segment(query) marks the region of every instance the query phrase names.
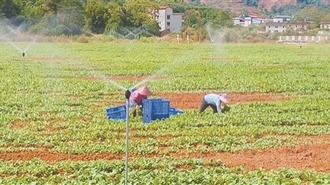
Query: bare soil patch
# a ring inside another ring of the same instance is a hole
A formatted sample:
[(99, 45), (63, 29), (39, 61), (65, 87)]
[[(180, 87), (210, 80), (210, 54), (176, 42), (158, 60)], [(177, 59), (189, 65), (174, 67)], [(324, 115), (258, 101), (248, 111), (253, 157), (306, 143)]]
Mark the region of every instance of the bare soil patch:
[(24, 128), (25, 125), (24, 124), (25, 121), (22, 119), (17, 119), (19, 120), (14, 120), (12, 123), (12, 127), (11, 128), (15, 130)]
[(35, 158), (37, 158), (47, 162), (57, 162), (65, 160), (78, 161), (88, 161), (104, 159), (105, 160), (110, 160), (123, 159), (124, 155), (112, 154), (106, 153), (108, 154), (69, 154), (49, 151), (48, 149), (40, 148), (41, 149), (37, 149), (34, 151), (24, 151), (14, 152), (4, 153), (0, 153), (0, 159), (14, 161), (18, 160), (19, 161), (26, 161), (31, 160)]
[(260, 168), (268, 170), (276, 169), (282, 167), (289, 168), (293, 168), (301, 170), (309, 169), (324, 172), (330, 172), (330, 135), (324, 136), (312, 136), (308, 137), (306, 136), (301, 139), (304, 140), (303, 144), (296, 146), (288, 147), (274, 148), (266, 150), (248, 150), (242, 151), (235, 153), (215, 153), (204, 158), (211, 159), (220, 159), (225, 165), (230, 167), (239, 166), (243, 166), (249, 170), (255, 170)]
[[(294, 97), (283, 94), (277, 93), (269, 93), (247, 92), (230, 92), (226, 94), (228, 94), (230, 102), (230, 104), (242, 103), (257, 102), (266, 102), (283, 101), (292, 99)], [(171, 106), (183, 109), (194, 109), (199, 108), (200, 105), (203, 97), (206, 93), (185, 93), (179, 92), (181, 93), (155, 93), (154, 96), (156, 96), (164, 98), (170, 100), (170, 102)]]

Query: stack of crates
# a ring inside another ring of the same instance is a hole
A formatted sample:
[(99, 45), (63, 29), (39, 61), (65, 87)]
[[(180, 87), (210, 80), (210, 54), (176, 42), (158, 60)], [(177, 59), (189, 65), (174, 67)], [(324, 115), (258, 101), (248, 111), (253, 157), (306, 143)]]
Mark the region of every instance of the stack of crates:
[(117, 120), (124, 120), (125, 122), (126, 118), (126, 105), (120, 105), (122, 106), (110, 107), (112, 108), (107, 108), (105, 114), (106, 112), (106, 115), (107, 119), (112, 120), (110, 119)]
[(143, 102), (143, 123), (149, 123), (154, 120), (157, 120), (169, 118), (170, 101), (165, 99), (144, 99)]

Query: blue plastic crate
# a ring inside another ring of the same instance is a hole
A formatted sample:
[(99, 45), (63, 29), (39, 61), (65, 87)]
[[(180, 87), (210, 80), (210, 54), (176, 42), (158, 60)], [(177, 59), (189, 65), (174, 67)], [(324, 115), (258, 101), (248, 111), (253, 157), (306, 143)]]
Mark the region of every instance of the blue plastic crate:
[(106, 115), (107, 119), (122, 120), (126, 120), (126, 105), (120, 105), (122, 106), (118, 106), (109, 108), (106, 109)]
[(143, 115), (143, 123), (149, 123), (156, 120), (160, 120), (169, 118), (169, 115), (161, 114), (158, 115), (156, 114), (152, 115)]
[(163, 99), (144, 99), (143, 102), (143, 122), (145, 123), (149, 123), (154, 120), (163, 119), (169, 118), (169, 104), (170, 104), (169, 100)]
[(178, 114), (182, 114), (184, 112), (180, 109), (175, 108), (171, 107), (170, 107), (169, 110), (169, 116), (178, 115)]

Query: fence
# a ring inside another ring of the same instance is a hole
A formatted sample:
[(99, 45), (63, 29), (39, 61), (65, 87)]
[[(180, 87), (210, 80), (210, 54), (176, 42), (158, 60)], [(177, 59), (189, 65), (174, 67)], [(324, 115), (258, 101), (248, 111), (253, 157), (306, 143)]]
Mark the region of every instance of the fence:
[(280, 36), (278, 41), (276, 42), (283, 42), (287, 43), (288, 42), (299, 43), (316, 42), (325, 42), (329, 41), (329, 40), (328, 36)]

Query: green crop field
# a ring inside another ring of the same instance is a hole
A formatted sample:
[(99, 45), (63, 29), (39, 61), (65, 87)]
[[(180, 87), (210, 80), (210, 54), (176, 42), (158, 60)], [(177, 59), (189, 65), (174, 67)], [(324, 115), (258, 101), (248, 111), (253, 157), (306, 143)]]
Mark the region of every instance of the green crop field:
[[(126, 126), (124, 121), (108, 120), (105, 115), (106, 108), (125, 104), (125, 89), (144, 84), (148, 85), (155, 95), (177, 93), (189, 96), (198, 105), (194, 108), (180, 107), (185, 113), (145, 125), (140, 117), (130, 117), (129, 167), (128, 184), (306, 184), (330, 184), (330, 163), (329, 158), (330, 138), (330, 44), (306, 44), (302, 45), (276, 44), (247, 44), (167, 43), (161, 41), (150, 43), (124, 41), (118, 42), (113, 41), (105, 43), (43, 43), (0, 42), (0, 184), (123, 184), (125, 179), (125, 132)], [(322, 160), (306, 166), (299, 165), (305, 161), (297, 157), (293, 164), (268, 167), (266, 159), (271, 160), (273, 152), (269, 152), (265, 158), (260, 158), (254, 166), (247, 166), (249, 158), (243, 159), (246, 163), (231, 165), (221, 155), (234, 155), (246, 151), (258, 153), (266, 151), (281, 151), (285, 148), (293, 153), (299, 153), (299, 147), (315, 145), (324, 147), (304, 157), (313, 162), (313, 155), (323, 155)], [(203, 113), (198, 112), (200, 100), (192, 95), (196, 93), (208, 93), (210, 92), (229, 92), (231, 111), (224, 114), (213, 114), (210, 109)], [(243, 96), (258, 93), (271, 96), (281, 95), (289, 98), (276, 101), (246, 101), (235, 99), (235, 93)], [(24, 58), (20, 52), (27, 48)], [(309, 145), (304, 138), (312, 138)]]

